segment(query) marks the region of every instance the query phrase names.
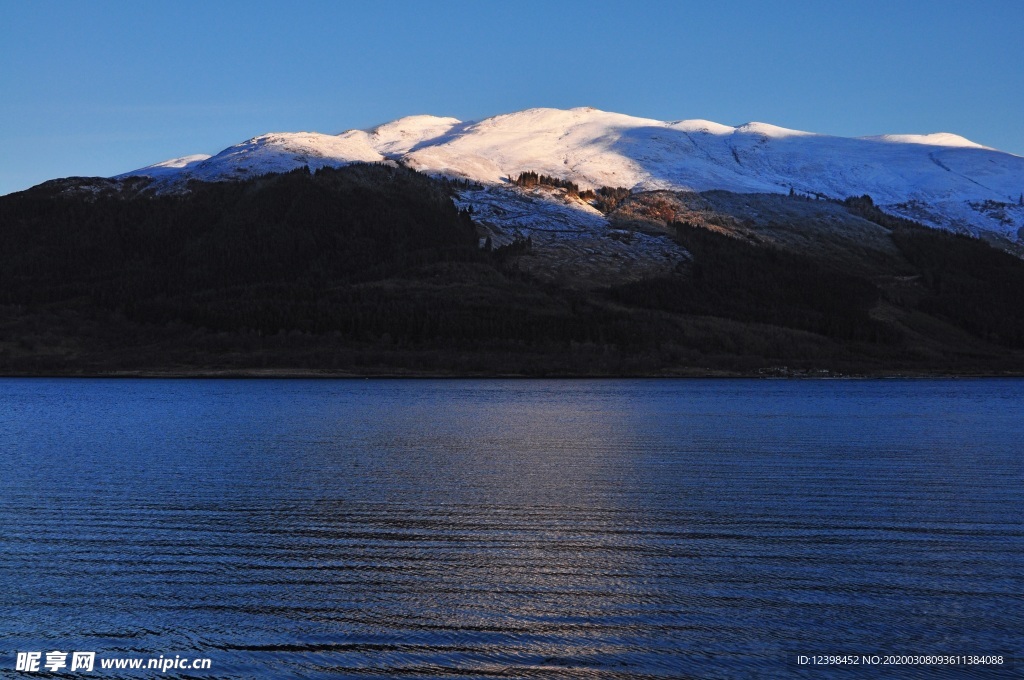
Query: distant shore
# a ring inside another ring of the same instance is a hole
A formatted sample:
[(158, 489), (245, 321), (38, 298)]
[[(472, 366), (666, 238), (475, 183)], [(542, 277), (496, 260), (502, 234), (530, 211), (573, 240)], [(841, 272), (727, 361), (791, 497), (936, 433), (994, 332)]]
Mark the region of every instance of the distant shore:
[(702, 369), (684, 369), (655, 373), (617, 374), (585, 373), (472, 373), (404, 370), (384, 371), (363, 371), (328, 369), (288, 368), (232, 369), (198, 368), (176, 368), (172, 369), (118, 370), (63, 372), (22, 372), (0, 371), (0, 378), (159, 379), (454, 379), (514, 379), (535, 380), (558, 379), (747, 379), (773, 380), (782, 379), (817, 380), (876, 379), (981, 379), (1024, 378), (1024, 371), (988, 372), (956, 372), (890, 371), (838, 373), (808, 370), (751, 372)]

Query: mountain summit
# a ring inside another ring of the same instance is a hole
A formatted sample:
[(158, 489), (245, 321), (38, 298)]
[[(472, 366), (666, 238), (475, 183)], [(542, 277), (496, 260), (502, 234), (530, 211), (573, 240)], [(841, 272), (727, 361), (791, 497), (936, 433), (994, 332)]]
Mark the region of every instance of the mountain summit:
[(190, 180), (213, 181), (232, 180), (301, 168), (337, 167), (357, 162), (396, 162), (425, 173), (457, 177), (499, 187), (526, 170), (577, 183), (581, 188), (622, 187), (634, 190), (725, 190), (742, 193), (794, 193), (840, 199), (867, 194), (888, 212), (941, 228), (975, 234), (990, 232), (1017, 241), (1024, 226), (1024, 158), (986, 147), (951, 133), (885, 135), (857, 138), (845, 138), (788, 129), (756, 121), (735, 127), (704, 120), (661, 121), (585, 108), (565, 110), (538, 108), (500, 115), (474, 122), (424, 115), (409, 116), (368, 130), (351, 130), (335, 135), (311, 132), (269, 133), (235, 145), (211, 157), (187, 156), (142, 168), (118, 177), (147, 176), (168, 190)]

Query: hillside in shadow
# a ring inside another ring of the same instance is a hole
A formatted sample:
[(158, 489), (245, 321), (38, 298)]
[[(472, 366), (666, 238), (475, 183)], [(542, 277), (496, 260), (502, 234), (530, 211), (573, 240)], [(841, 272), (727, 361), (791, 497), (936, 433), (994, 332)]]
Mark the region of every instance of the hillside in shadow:
[[(694, 258), (675, 272), (621, 285), (580, 290), (561, 287), (526, 275), (532, 246), (526, 241), (485, 249), (470, 212), (457, 210), (450, 197), (461, 187), (394, 166), (358, 165), (341, 169), (303, 170), (234, 183), (195, 184), (183, 195), (153, 195), (139, 179), (123, 185), (99, 180), (58, 181), (0, 198), (0, 373), (10, 375), (183, 374), (478, 375), (764, 375), (1022, 373), (1024, 263), (979, 241), (937, 232), (886, 217), (869, 202), (838, 204), (810, 213), (775, 195), (777, 215), (811, 214), (808, 225), (759, 225), (739, 212), (732, 222), (673, 219), (662, 225)], [(850, 241), (835, 238), (836, 210), (855, 220), (871, 243), (848, 261), (832, 257)], [(709, 202), (718, 214), (738, 199), (720, 196)], [(829, 231), (815, 226), (818, 213), (832, 221)], [(803, 247), (804, 239), (827, 238), (819, 247)]]

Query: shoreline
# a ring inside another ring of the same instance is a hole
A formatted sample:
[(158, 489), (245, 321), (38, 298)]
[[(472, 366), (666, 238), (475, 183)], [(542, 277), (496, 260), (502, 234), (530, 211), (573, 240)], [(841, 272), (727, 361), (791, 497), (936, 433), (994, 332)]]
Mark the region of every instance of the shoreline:
[(0, 372), (0, 379), (200, 379), (205, 380), (228, 379), (248, 379), (401, 380), (641, 380), (691, 379), (754, 380), (879, 380), (1024, 379), (1024, 370), (1016, 372), (936, 372), (916, 371), (835, 373), (815, 371), (799, 371), (773, 373), (718, 370), (700, 370), (658, 373), (610, 374), (558, 373), (531, 374), (517, 373), (478, 373), (417, 371), (359, 372), (330, 369), (142, 369), (136, 370), (85, 371), (75, 372)]

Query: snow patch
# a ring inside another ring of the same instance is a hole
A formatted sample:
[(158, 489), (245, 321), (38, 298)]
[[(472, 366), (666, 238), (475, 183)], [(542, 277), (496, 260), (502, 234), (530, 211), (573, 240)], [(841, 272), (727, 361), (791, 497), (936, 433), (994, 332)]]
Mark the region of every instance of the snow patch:
[(890, 134), (865, 137), (860, 138), (865, 140), (901, 144), (915, 144), (948, 147), (955, 147), (994, 150), (990, 147), (984, 146), (956, 134), (945, 132), (926, 134)]
[(402, 118), (376, 127), (370, 130), (370, 143), (380, 154), (387, 155), (403, 154), (419, 145), (437, 140), (462, 122), (455, 118), (444, 118), (427, 115), (416, 115)]
[(120, 175), (114, 177), (114, 179), (120, 179), (131, 176), (146, 176), (155, 179), (175, 176), (189, 169), (210, 158), (208, 154), (193, 154), (160, 162), (131, 172)]
[(813, 136), (813, 133), (790, 129), (765, 123), (757, 122), (749, 122), (735, 128), (735, 133), (746, 134), (754, 134), (774, 138), (782, 138), (798, 136)]
[(204, 159), (175, 159), (126, 174), (151, 176), (166, 187), (195, 178), (208, 181), (241, 178), (303, 167), (340, 166), (355, 162), (399, 161), (425, 173), (466, 178), (498, 187), (527, 169), (577, 183), (582, 189), (609, 186), (643, 190), (724, 190), (741, 193), (796, 193), (841, 198), (868, 193), (880, 206), (927, 205), (929, 209), (900, 209), (935, 227), (975, 232), (992, 230), (1015, 235), (1024, 225), (1018, 211), (1007, 211), (1009, 223), (970, 206), (1016, 202), (1024, 189), (1024, 158), (987, 148), (950, 133), (847, 138), (816, 134), (755, 122), (733, 127), (699, 119), (666, 122), (583, 107), (568, 110), (537, 108), (495, 116), (475, 123), (425, 115), (405, 117), (366, 131), (354, 129), (335, 136), (312, 132), (265, 134)]

